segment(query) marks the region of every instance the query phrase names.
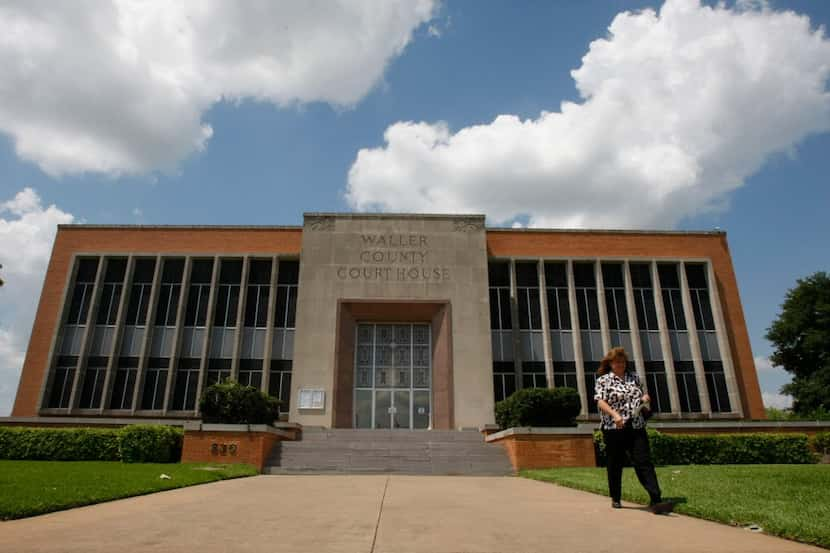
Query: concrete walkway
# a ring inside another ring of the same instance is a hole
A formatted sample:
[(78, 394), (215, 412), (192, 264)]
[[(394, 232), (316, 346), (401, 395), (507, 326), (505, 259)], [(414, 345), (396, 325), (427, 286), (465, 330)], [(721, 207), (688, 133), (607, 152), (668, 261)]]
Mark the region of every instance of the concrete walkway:
[(677, 515), (658, 517), (638, 508), (612, 510), (607, 498), (539, 482), (511, 477), (364, 476), (265, 476), (220, 482), (86, 507), (22, 520), (0, 523), (0, 552), (35, 552), (217, 552), (480, 553), (547, 552), (743, 552), (759, 553), (818, 552), (822, 550), (736, 528)]

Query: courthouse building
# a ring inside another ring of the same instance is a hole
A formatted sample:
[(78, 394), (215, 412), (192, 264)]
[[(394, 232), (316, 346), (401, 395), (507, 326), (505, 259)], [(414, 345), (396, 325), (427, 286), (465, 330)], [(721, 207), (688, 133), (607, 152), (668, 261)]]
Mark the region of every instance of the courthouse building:
[(480, 427), (494, 422), (494, 403), (520, 388), (570, 386), (580, 391), (583, 421), (597, 418), (593, 389), (598, 362), (611, 346), (622, 345), (651, 395), (659, 417), (669, 419), (763, 419), (763, 405), (725, 232), (573, 230), (486, 228), (484, 215), (332, 214), (309, 213), (301, 226), (127, 226), (59, 225), (14, 406), (14, 417), (198, 418), (198, 399), (205, 386), (229, 377), (281, 398), (285, 419), (304, 425), (345, 428), (446, 429)]

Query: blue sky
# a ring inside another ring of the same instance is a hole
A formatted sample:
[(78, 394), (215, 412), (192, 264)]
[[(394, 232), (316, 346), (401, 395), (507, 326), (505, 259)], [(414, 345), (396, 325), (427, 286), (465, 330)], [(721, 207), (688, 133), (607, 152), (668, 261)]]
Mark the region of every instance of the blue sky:
[[(371, 73), (366, 64), (373, 62), (378, 76), (340, 96), (313, 88), (283, 92), (278, 82), (265, 94), (220, 91), (227, 99), (215, 102), (199, 95), (197, 115), (213, 132), (200, 148), (183, 147), (184, 154), (153, 165), (160, 153), (114, 171), (79, 168), (36, 146), (22, 147), (27, 117), (49, 122), (42, 106), (27, 104), (17, 121), (0, 113), (0, 203), (10, 201), (27, 186), (37, 195), (26, 209), (42, 210), (51, 205), (75, 222), (128, 224), (300, 224), (303, 211), (347, 211), (364, 207), (397, 210), (436, 206), (422, 196), (404, 204), (395, 204), (396, 187), (376, 184), (391, 166), (406, 165), (400, 186), (416, 189), (425, 174), (459, 190), (446, 205), (453, 212), (460, 206), (488, 213), (490, 224), (509, 225), (516, 221), (544, 226), (613, 226), (692, 229), (722, 228), (727, 231), (755, 357), (771, 353), (763, 335), (795, 279), (830, 268), (830, 208), (827, 67), (827, 39), (820, 39), (816, 55), (792, 62), (795, 74), (824, 71), (823, 95), (794, 96), (796, 107), (767, 119), (764, 98), (774, 98), (779, 106), (792, 87), (771, 76), (769, 92), (761, 87), (744, 99), (758, 104), (761, 115), (732, 121), (734, 129), (749, 128), (746, 137), (725, 141), (722, 150), (735, 149), (735, 155), (703, 153), (691, 158), (701, 177), (688, 177), (688, 167), (669, 156), (673, 169), (656, 181), (679, 181), (675, 201), (616, 209), (617, 199), (647, 193), (651, 185), (629, 175), (617, 182), (606, 173), (601, 179), (584, 168), (575, 172), (570, 184), (545, 185), (562, 177), (540, 166), (532, 180), (516, 182), (518, 202), (507, 212), (469, 198), (475, 169), (447, 170), (453, 151), (435, 152), (449, 138), (441, 137), (410, 159), (392, 153), (395, 142), (384, 141), (384, 133), (398, 122), (424, 122), (420, 133), (439, 132), (438, 122), (444, 122), (449, 135), (478, 124), (488, 129), (497, 115), (515, 115), (519, 121), (541, 121), (540, 112), (559, 112), (561, 101), (584, 102), (571, 71), (580, 67), (592, 41), (610, 37), (608, 27), (619, 12), (662, 7), (660, 2), (590, 0), (578, 2), (446, 2), (407, 21), (405, 48), (342, 71)], [(0, 387), (0, 415), (9, 410), (37, 292), (36, 285), (27, 300), (5, 298), (5, 314), (0, 313), (0, 329), (9, 333), (5, 351), (0, 343), (3, 372)], [(772, 18), (786, 9), (809, 17), (811, 32), (830, 23), (830, 2), (774, 0), (758, 13), (759, 23), (746, 33), (749, 48), (755, 31), (761, 58), (764, 42), (775, 48), (777, 37), (764, 34), (762, 15)], [(20, 214), (7, 205), (0, 219), (8, 225), (0, 236), (0, 256), (15, 252), (19, 244), (7, 231)], [(118, 128), (130, 106), (102, 98), (100, 110), (107, 126)], [(759, 375), (764, 392), (774, 395), (787, 376), (759, 361)], [(685, 109), (683, 97), (656, 110), (644, 129), (656, 128)], [(492, 128), (496, 144), (524, 143), (518, 124)], [(618, 67), (640, 63), (621, 40), (613, 42)], [(592, 61), (583, 82), (610, 82), (600, 62)], [(597, 109), (606, 125), (628, 129), (630, 120), (614, 121), (614, 111)], [(711, 109), (729, 115), (742, 97), (736, 94)], [(39, 283), (46, 258), (40, 253), (27, 276)], [(581, 174), (598, 182), (585, 197), (577, 193)], [(683, 214), (673, 214), (671, 207), (689, 204), (689, 198), (706, 198)], [(698, 145), (683, 150), (683, 132), (671, 133), (681, 151), (702, 151)], [(724, 116), (700, 119), (700, 126), (717, 128)], [(656, 72), (672, 69), (671, 56), (653, 64)], [(479, 194), (489, 195), (499, 180), (480, 184)], [(9, 258), (0, 258), (10, 281), (15, 275)], [(538, 202), (563, 205), (560, 211), (538, 209)], [(777, 70), (791, 62), (786, 57), (769, 61)], [(758, 137), (759, 159), (746, 160)], [(356, 161), (360, 150), (375, 152), (374, 158)], [(35, 239), (50, 241), (50, 228), (44, 228)], [(721, 97), (702, 91), (701, 98), (714, 103)], [(475, 157), (451, 165), (465, 167), (476, 163)], [(480, 149), (493, 148), (489, 138), (481, 138)], [(592, 127), (584, 113), (577, 128)], [(517, 152), (515, 164), (526, 163), (525, 153)], [(589, 151), (596, 140), (576, 143)], [(804, 121), (778, 132), (786, 121)], [(706, 176), (724, 183), (710, 188)], [(94, 103), (79, 110), (96, 114)], [(745, 8), (728, 5), (734, 16)], [(7, 285), (0, 295), (16, 293)], [(135, 134), (128, 128), (124, 144)], [(714, 64), (705, 74), (720, 70)]]

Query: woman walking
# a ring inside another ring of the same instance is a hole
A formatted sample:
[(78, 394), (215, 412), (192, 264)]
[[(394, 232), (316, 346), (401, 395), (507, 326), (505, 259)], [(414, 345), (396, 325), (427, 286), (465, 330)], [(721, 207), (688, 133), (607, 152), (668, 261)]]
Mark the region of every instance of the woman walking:
[(621, 347), (615, 347), (608, 352), (600, 363), (595, 386), (595, 399), (601, 414), (601, 425), (607, 456), (607, 471), (608, 485), (613, 508), (621, 508), (621, 480), (626, 453), (629, 454), (638, 479), (650, 496), (649, 509), (656, 514), (672, 512), (673, 504), (662, 500), (661, 492), (650, 456), (649, 444), (643, 412), (649, 409), (650, 398), (644, 391), (636, 372), (628, 370), (626, 351)]

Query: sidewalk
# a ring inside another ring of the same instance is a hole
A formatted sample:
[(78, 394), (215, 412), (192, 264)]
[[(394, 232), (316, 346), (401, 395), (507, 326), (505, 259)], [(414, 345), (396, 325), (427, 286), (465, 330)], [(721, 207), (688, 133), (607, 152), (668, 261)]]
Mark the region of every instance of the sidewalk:
[(221, 482), (111, 502), (22, 520), (0, 523), (0, 552), (201, 552), (308, 552), (423, 553), (614, 552), (699, 552), (760, 553), (819, 552), (824, 550), (727, 526), (678, 515), (657, 517), (638, 507), (612, 511), (608, 498), (549, 484), (513, 477), (364, 476), (262, 476)]

